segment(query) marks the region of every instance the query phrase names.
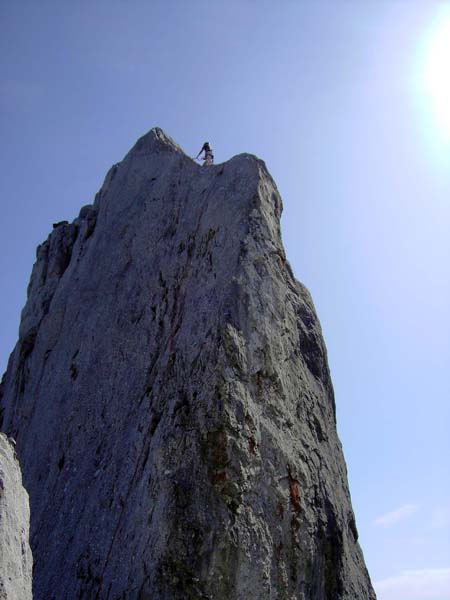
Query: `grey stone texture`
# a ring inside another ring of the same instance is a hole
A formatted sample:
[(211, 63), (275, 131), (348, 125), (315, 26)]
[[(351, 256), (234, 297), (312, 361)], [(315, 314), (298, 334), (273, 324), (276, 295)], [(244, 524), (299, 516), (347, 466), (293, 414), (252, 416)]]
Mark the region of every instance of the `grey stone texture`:
[(22, 484), (22, 476), (20, 468), (15, 452), (14, 443), (8, 439), (6, 435), (0, 433), (0, 600), (32, 600), (32, 567), (33, 563), (29, 540), (30, 512), (28, 495)]
[(141, 138), (121, 162), (111, 168), (93, 205), (83, 207), (74, 223), (57, 223), (49, 238), (38, 248), (20, 328), (20, 336), (2, 383), (1, 428), (15, 437), (31, 502), (32, 547), (35, 558), (34, 587), (36, 600), (114, 599), (191, 600), (373, 600), (375, 596), (363, 559), (350, 500), (345, 463), (336, 431), (334, 396), (320, 327), (309, 292), (295, 279), (284, 252), (280, 235), (281, 197), (263, 161), (244, 153), (220, 165), (199, 166), (157, 127)]

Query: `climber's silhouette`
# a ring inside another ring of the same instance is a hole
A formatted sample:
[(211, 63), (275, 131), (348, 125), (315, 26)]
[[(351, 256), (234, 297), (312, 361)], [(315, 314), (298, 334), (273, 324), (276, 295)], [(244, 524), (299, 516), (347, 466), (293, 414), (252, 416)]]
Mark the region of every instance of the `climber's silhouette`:
[(197, 159), (198, 159), (201, 153), (205, 152), (203, 159), (203, 165), (212, 165), (214, 161), (214, 157), (212, 149), (209, 143), (210, 142), (205, 142), (202, 148), (196, 158)]

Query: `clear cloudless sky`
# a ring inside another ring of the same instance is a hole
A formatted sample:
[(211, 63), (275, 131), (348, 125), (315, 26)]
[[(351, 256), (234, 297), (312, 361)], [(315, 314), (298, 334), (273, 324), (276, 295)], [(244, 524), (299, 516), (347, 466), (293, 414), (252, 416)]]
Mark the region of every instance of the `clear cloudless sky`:
[(263, 157), (284, 199), (282, 230), (287, 253), (297, 277), (311, 290), (322, 325), (336, 394), (339, 431), (348, 465), (350, 486), (362, 547), (380, 600), (450, 600), (450, 413), (449, 409), (450, 323), (450, 2), (427, 0), (328, 0), (259, 0), (47, 1), (0, 0), (0, 31), (1, 223), (0, 367), (4, 370), (15, 341), (36, 246), (46, 238), (54, 221), (75, 219), (81, 206), (91, 202), (108, 168), (123, 157), (137, 138), (158, 124), (191, 155), (196, 155), (205, 140), (210, 140), (219, 163), (242, 151)]

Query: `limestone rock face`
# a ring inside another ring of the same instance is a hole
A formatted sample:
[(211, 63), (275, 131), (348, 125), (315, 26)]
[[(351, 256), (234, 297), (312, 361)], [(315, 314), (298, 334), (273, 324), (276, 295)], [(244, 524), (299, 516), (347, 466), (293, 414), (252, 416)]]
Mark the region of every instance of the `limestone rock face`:
[(22, 484), (22, 476), (13, 445), (4, 434), (0, 434), (0, 600), (32, 600), (32, 567), (33, 561), (29, 541), (29, 535), (30, 513), (28, 495)]
[(309, 293), (294, 277), (284, 253), (280, 234), (281, 198), (262, 160), (244, 153), (223, 164), (201, 168), (159, 129), (153, 129), (109, 172), (93, 206), (85, 206), (72, 224), (59, 223), (37, 252), (20, 327), (20, 336), (2, 383), (1, 428), (15, 437), (31, 502), (32, 547), (35, 558), (35, 598), (39, 600), (109, 599), (196, 600), (373, 600), (375, 596), (363, 560), (349, 494), (345, 463), (336, 431), (334, 398), (321, 331)]

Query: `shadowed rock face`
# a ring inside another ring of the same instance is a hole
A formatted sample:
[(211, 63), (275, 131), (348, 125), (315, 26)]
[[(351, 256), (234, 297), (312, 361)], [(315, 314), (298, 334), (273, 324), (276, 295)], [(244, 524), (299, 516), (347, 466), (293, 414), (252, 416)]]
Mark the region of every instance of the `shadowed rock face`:
[(375, 598), (360, 548), (348, 489), (345, 463), (336, 431), (333, 392), (320, 328), (309, 293), (294, 277), (285, 257), (280, 234), (281, 199), (263, 161), (244, 153), (219, 166), (199, 167), (161, 129), (153, 129), (109, 172), (93, 206), (84, 207), (73, 224), (58, 223), (46, 242), (38, 248), (17, 344), (2, 383), (1, 428), (16, 438), (32, 510), (32, 545), (35, 558), (35, 599), (52, 600), (87, 598), (172, 600), (176, 599), (371, 600)]
[(29, 544), (29, 533), (30, 515), (28, 495), (22, 485), (22, 479), (20, 467), (16, 457), (14, 447), (4, 434), (0, 434), (0, 600), (32, 600), (32, 556)]

